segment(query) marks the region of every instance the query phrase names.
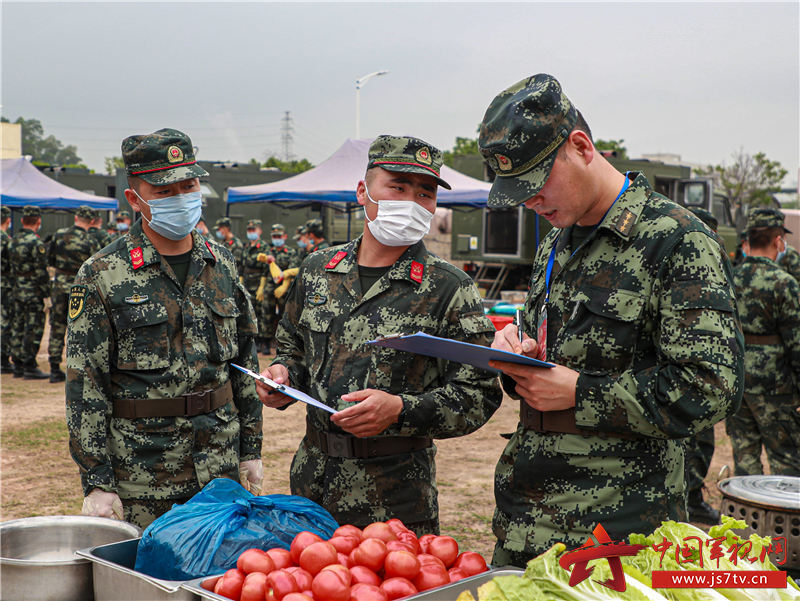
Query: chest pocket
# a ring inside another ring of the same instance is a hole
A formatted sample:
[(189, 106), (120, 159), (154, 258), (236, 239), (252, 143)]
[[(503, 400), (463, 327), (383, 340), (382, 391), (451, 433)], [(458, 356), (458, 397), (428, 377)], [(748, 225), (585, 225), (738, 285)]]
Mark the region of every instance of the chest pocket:
[(233, 298), (206, 298), (206, 304), (210, 311), (213, 324), (214, 339), (209, 340), (209, 352), (211, 360), (218, 363), (228, 361), (238, 355), (237, 326), (236, 320), (241, 313)]
[(323, 373), (328, 357), (329, 333), (333, 318), (332, 312), (323, 305), (313, 306), (305, 305), (298, 321), (303, 334), (305, 346), (305, 360), (311, 378), (321, 383), (327, 381)]
[(114, 325), (117, 331), (117, 367), (123, 370), (143, 370), (164, 369), (170, 366), (170, 348), (168, 330), (168, 314), (165, 306), (154, 303), (148, 303), (143, 305), (121, 307), (112, 312)]

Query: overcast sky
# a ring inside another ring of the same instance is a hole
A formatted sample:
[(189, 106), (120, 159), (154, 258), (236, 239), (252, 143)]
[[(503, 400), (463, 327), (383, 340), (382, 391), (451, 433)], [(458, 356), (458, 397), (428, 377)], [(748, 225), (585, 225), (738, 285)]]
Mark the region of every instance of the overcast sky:
[(444, 150), (452, 147), (456, 136), (474, 137), (487, 105), (497, 93), (529, 75), (545, 71), (556, 76), (599, 138), (624, 140), (631, 156), (670, 152), (693, 164), (729, 162), (734, 151), (764, 152), (790, 171), (785, 183), (796, 184), (798, 171), (800, 10), (798, 3), (356, 3), (18, 3), (2, 0), (2, 114), (14, 121), (18, 116), (40, 119), (46, 132), (71, 145), (90, 167), (102, 171), (104, 157), (120, 154), (120, 141), (126, 136), (172, 126), (190, 134), (202, 160), (244, 160), (282, 154), (281, 127), (285, 111), (291, 111), (292, 153), (318, 164), (349, 137), (355, 137), (355, 79), (383, 68), (390, 74), (370, 80), (361, 91), (361, 138), (385, 133), (417, 135)]

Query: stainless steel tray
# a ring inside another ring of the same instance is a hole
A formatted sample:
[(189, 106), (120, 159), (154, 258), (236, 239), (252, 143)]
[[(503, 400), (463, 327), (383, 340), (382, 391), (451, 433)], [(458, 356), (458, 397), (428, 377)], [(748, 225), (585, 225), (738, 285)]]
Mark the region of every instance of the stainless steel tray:
[(185, 581), (169, 581), (151, 577), (134, 570), (139, 538), (75, 551), (76, 554), (91, 561), (92, 565), (95, 601), (198, 601), (199, 597), (187, 589), (180, 588)]

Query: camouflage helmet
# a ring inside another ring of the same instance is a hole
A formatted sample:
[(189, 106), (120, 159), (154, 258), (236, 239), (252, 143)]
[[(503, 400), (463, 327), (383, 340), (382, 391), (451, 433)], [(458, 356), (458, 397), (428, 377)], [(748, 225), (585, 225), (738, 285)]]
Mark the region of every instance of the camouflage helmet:
[(215, 223), (215, 228), (224, 227), (226, 227), (231, 228), (231, 220), (227, 217), (220, 217)]
[(86, 205), (81, 205), (76, 212), (77, 217), (88, 221), (92, 221), (98, 217), (98, 212), (94, 209)]
[(713, 231), (716, 232), (718, 228), (718, 220), (708, 211), (702, 208), (698, 207), (690, 207), (690, 211), (694, 214)]
[(762, 207), (753, 210), (749, 213), (746, 226), (748, 232), (752, 230), (768, 228), (782, 228), (785, 233), (793, 233), (784, 227), (784, 214), (779, 210), (772, 208), (766, 208)]
[(520, 204), (536, 195), (548, 179), (558, 150), (568, 138), (578, 119), (578, 112), (564, 93), (558, 81), (549, 74), (538, 74), (518, 82), (495, 97), (488, 108), (481, 124), (478, 142), (482, 155), (496, 175), (488, 199), (489, 207), (506, 207)]
[(277, 234), (282, 235), (286, 233), (286, 230), (284, 225), (280, 223), (274, 223), (271, 227), (271, 234)]
[(307, 221), (304, 227), (304, 233), (309, 233), (313, 234), (318, 237), (323, 237), (323, 225), (321, 219), (312, 219)]
[(415, 173), (432, 176), (438, 184), (447, 189), (451, 189), (450, 185), (439, 176), (443, 162), (443, 156), (440, 150), (418, 138), (403, 136), (380, 135), (372, 143), (368, 152), (368, 169), (378, 166), (388, 171)]
[(130, 219), (131, 217), (130, 213), (126, 210), (121, 210), (123, 211), (119, 211), (116, 215), (116, 220), (125, 219), (125, 218)]
[(25, 205), (22, 210), (22, 216), (25, 218), (32, 217), (36, 218), (37, 217), (41, 217), (41, 212), (39, 207), (31, 205)]
[(1, 208), (0, 206), (0, 220), (5, 220), (11, 217), (11, 213), (10, 209), (6, 206), (2, 206)]
[(256, 228), (261, 228), (262, 226), (262, 221), (259, 219), (250, 219), (247, 224), (247, 229)]
[(197, 165), (192, 144), (189, 136), (175, 129), (165, 128), (149, 134), (130, 136), (124, 139), (121, 146), (127, 176), (138, 177), (153, 185), (163, 185), (209, 175), (206, 171)]

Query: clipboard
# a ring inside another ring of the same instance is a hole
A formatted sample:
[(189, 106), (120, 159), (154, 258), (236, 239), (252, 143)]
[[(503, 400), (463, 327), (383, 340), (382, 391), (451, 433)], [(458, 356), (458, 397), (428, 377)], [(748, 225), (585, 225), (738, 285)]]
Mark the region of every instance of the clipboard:
[(370, 344), (391, 348), (443, 359), (459, 363), (466, 364), (495, 373), (501, 371), (489, 366), (489, 361), (496, 360), (544, 368), (553, 368), (554, 364), (511, 352), (491, 348), (466, 342), (429, 335), (422, 332), (408, 335), (398, 334), (379, 338), (366, 342)]
[(301, 391), (286, 385), (280, 384), (264, 376), (234, 363), (230, 363), (231, 366), (248, 375), (253, 378), (294, 399), (323, 410), (333, 414), (338, 411), (309, 396)]

